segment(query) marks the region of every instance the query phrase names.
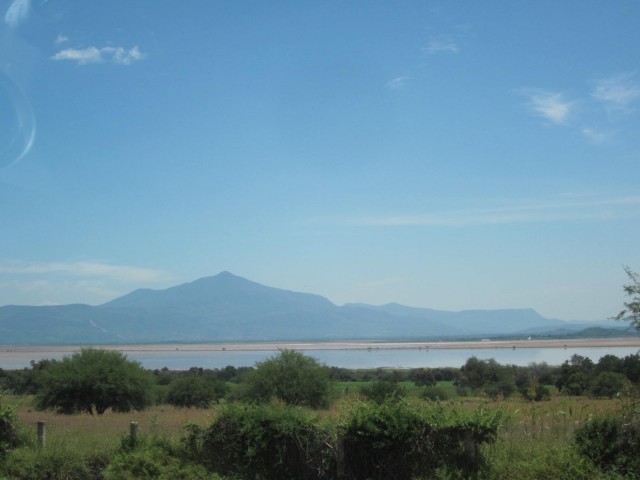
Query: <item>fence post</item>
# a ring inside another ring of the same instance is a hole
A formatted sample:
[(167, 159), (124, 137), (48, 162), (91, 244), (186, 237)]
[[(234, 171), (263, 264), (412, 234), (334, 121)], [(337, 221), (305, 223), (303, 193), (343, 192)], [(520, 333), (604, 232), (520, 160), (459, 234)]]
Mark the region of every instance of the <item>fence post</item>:
[(138, 430), (139, 430), (138, 426), (138, 422), (131, 421), (130, 426), (130, 444), (132, 448), (135, 448), (137, 442)]
[(342, 426), (338, 426), (337, 430), (336, 447), (336, 472), (338, 480), (343, 480), (345, 477), (345, 471), (344, 438), (344, 434)]
[(37, 430), (38, 444), (39, 448), (43, 448), (45, 447), (46, 435), (46, 422), (42, 421), (38, 421), (37, 424)]

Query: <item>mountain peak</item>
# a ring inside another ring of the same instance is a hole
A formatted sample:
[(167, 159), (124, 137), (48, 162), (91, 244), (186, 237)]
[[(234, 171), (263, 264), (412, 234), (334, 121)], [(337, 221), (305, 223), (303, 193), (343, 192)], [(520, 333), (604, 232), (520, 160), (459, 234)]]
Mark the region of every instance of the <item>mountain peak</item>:
[(0, 338), (6, 342), (55, 343), (61, 339), (65, 342), (105, 342), (124, 341), (133, 342), (324, 339), (375, 339), (408, 338), (449, 335), (478, 335), (510, 334), (527, 329), (557, 328), (567, 326), (565, 322), (540, 317), (533, 309), (451, 312), (404, 306), (396, 303), (378, 306), (351, 303), (340, 308), (321, 295), (296, 292), (263, 285), (222, 270), (218, 274), (161, 290), (140, 289), (96, 307), (71, 305), (52, 307), (0, 307)]
[(228, 271), (225, 270), (212, 277), (213, 278), (241, 278)]

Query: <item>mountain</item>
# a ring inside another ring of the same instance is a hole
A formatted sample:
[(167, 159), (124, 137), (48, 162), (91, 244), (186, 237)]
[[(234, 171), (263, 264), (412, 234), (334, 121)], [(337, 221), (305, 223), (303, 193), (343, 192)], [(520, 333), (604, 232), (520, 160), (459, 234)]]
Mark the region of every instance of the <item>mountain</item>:
[(447, 311), (410, 307), (394, 304), (379, 306), (352, 304), (337, 306), (322, 296), (295, 292), (265, 286), (225, 272), (163, 290), (140, 289), (101, 305), (19, 306), (0, 306), (0, 342), (4, 344), (79, 344), (233, 341), (249, 341), (422, 338), (509, 335), (527, 331), (538, 332), (555, 329), (578, 329), (580, 324), (542, 317), (532, 309)]
[[(454, 328), (459, 335), (481, 335), (490, 333), (513, 334), (533, 327), (547, 329), (560, 327), (568, 323), (560, 320), (544, 318), (532, 309), (473, 310), (454, 312), (404, 306), (394, 303), (376, 307), (363, 305), (359, 306), (385, 312), (397, 317), (412, 319), (419, 322), (429, 322), (440, 325), (443, 329), (448, 330)], [(350, 306), (354, 304), (346, 304)]]

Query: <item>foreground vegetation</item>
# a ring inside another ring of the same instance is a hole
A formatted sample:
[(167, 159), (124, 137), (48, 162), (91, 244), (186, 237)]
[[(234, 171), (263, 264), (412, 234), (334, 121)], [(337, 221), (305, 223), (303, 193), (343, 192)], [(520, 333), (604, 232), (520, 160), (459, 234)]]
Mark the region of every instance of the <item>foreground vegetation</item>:
[[(616, 479), (640, 477), (640, 466), (635, 452), (640, 451), (640, 432), (637, 387), (640, 382), (640, 355), (602, 358), (597, 364), (577, 355), (559, 368), (537, 363), (524, 368), (471, 358), (460, 369), (352, 370), (325, 367), (298, 352), (284, 351), (254, 368), (211, 370), (194, 368), (187, 372), (145, 371), (116, 353), (86, 350), (67, 360), (35, 362), (30, 369), (0, 373), (0, 383), (5, 394), (0, 400), (0, 479), (307, 479), (513, 478)], [(40, 448), (34, 424), (45, 420), (47, 428), (45, 446)], [(141, 432), (134, 438), (128, 433), (131, 421), (137, 423)], [(143, 387), (136, 397), (136, 385)]]
[[(583, 397), (555, 397), (547, 401), (533, 402), (518, 398), (495, 402), (477, 398), (435, 403), (412, 398), (399, 401), (368, 402), (351, 394), (324, 411), (273, 403), (259, 405), (231, 403), (204, 409), (180, 409), (164, 405), (155, 406), (143, 412), (62, 415), (52, 412), (33, 412), (28, 397), (5, 397), (2, 405), (14, 404), (19, 425), (17, 442), (2, 455), (0, 479), (124, 479), (336, 478), (337, 426), (343, 427), (345, 432), (361, 432), (352, 445), (347, 464), (359, 466), (370, 477), (360, 476), (345, 467), (345, 478), (409, 478), (406, 471), (396, 470), (397, 476), (387, 476), (390, 466), (368, 464), (367, 460), (384, 458), (379, 450), (387, 451), (387, 465), (411, 465), (404, 453), (414, 453), (413, 463), (425, 458), (429, 461), (415, 469), (418, 478), (468, 478), (474, 474), (479, 478), (514, 479), (562, 478), (566, 479), (637, 478), (637, 471), (622, 472), (615, 466), (602, 466), (581, 453), (575, 432), (597, 419), (614, 417), (628, 408), (623, 399), (591, 399)], [(423, 441), (420, 452), (414, 449), (421, 417), (451, 425), (477, 425), (485, 428), (483, 435), (492, 435), (493, 426), (498, 426), (494, 438), (475, 437), (470, 445), (478, 446), (477, 452), (465, 449), (464, 439), (449, 437), (457, 448), (443, 450), (448, 443), (441, 438), (436, 442)], [(309, 457), (302, 464), (313, 467), (314, 477), (309, 471), (302, 474), (291, 465), (281, 463), (284, 458), (295, 463), (294, 447)], [(38, 448), (35, 425), (36, 419), (47, 421), (46, 448)], [(128, 433), (131, 420), (138, 422), (141, 434), (133, 445)], [(261, 477), (251, 476), (265, 468)], [(637, 453), (637, 446), (627, 451)]]

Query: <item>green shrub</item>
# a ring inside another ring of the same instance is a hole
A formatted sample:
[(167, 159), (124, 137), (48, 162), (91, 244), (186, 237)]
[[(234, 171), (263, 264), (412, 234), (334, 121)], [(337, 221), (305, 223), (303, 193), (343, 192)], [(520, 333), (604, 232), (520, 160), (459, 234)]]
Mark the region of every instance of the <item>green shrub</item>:
[(17, 415), (16, 408), (11, 405), (4, 405), (0, 402), (0, 459), (11, 449), (18, 445), (20, 439), (17, 426)]
[(589, 458), (604, 471), (615, 471), (619, 473), (640, 476), (640, 423), (637, 418), (633, 419), (626, 419), (622, 417), (606, 417), (592, 419), (581, 427), (575, 433), (575, 442), (580, 453)]
[(313, 408), (326, 407), (329, 402), (330, 384), (328, 367), (322, 365), (315, 359), (296, 351), (284, 349), (276, 355), (256, 364), (255, 369), (247, 373), (245, 383), (233, 393), (235, 398), (251, 402), (265, 403), (275, 399), (289, 405), (306, 406)]
[(594, 380), (589, 391), (590, 395), (596, 397), (605, 397), (612, 398), (623, 391), (625, 384), (627, 381), (626, 377), (620, 373), (610, 371), (606, 371), (599, 374)]
[(189, 408), (193, 407), (200, 408), (208, 408), (212, 402), (218, 402), (220, 398), (224, 397), (227, 389), (224, 383), (211, 378), (200, 376), (191, 376), (180, 378), (173, 381), (168, 388), (166, 396), (166, 402), (175, 406), (182, 408)]
[(360, 393), (370, 400), (381, 405), (386, 399), (398, 399), (406, 397), (406, 389), (401, 385), (395, 382), (384, 380), (377, 380), (379, 381), (369, 382), (360, 388)]
[(104, 480), (149, 480), (153, 479), (162, 480), (215, 480), (220, 478), (208, 472), (203, 466), (188, 461), (188, 459), (183, 458), (173, 450), (170, 444), (151, 439), (139, 438), (135, 448), (131, 448), (127, 441), (123, 440), (121, 452), (117, 453), (103, 473)]
[(422, 422), (418, 413), (404, 402), (386, 400), (379, 404), (373, 403), (360, 403), (343, 419), (341, 437), (344, 454), (344, 467), (348, 478), (359, 479), (403, 479), (433, 471), (437, 462), (433, 455), (431, 446), (427, 440), (431, 429)]
[(212, 470), (222, 475), (238, 476), (242, 478), (259, 478), (264, 480), (309, 479), (333, 478), (335, 470), (335, 455), (330, 446), (335, 444), (334, 430), (314, 417), (297, 407), (266, 404), (260, 405), (232, 404), (223, 406), (213, 424), (204, 430), (192, 426), (185, 442), (192, 450), (194, 458)]
[(424, 399), (434, 401), (444, 401), (449, 400), (450, 396), (449, 392), (445, 389), (441, 387), (435, 386), (429, 386), (424, 388), (421, 392), (421, 397)]
[(435, 386), (437, 382), (436, 376), (433, 370), (424, 368), (419, 368), (417, 369), (412, 369), (409, 374), (409, 378), (413, 381), (416, 386)]
[(477, 473), (484, 465), (478, 446), (482, 443), (489, 442), (495, 439), (500, 420), (500, 413), (490, 413), (480, 410), (472, 414), (451, 406), (443, 407), (436, 405), (424, 410), (419, 410), (405, 401), (389, 399), (380, 404), (359, 402), (352, 405), (343, 416), (340, 432), (340, 437), (343, 451), (345, 473), (349, 479), (394, 480), (408, 479), (418, 476), (430, 477), (439, 469), (447, 471), (449, 475), (468, 475)]
[(108, 462), (108, 456), (98, 452), (89, 456), (72, 451), (67, 448), (48, 448), (44, 450), (24, 447), (13, 451), (7, 456), (3, 469), (3, 473), (12, 480), (102, 480), (102, 471)]

